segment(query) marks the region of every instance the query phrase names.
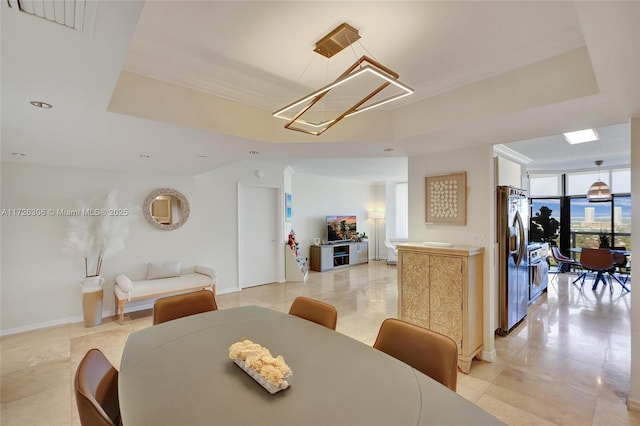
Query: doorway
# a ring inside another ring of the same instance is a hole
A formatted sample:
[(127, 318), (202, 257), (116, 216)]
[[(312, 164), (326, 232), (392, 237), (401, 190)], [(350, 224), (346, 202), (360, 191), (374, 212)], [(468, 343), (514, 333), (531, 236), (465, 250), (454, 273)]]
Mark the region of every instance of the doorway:
[(251, 186), (239, 184), (238, 189), (238, 249), (239, 285), (241, 289), (278, 281), (278, 229), (278, 211), (279, 189), (273, 187)]

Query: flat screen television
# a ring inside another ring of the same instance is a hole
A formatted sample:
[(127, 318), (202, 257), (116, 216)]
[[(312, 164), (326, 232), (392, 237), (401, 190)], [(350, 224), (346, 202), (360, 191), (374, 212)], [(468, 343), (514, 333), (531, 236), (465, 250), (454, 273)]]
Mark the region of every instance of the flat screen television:
[(333, 215), (329, 216), (326, 216), (327, 238), (327, 242), (346, 241), (356, 238), (357, 229), (356, 225), (357, 223), (357, 219), (355, 215), (349, 216), (340, 216)]

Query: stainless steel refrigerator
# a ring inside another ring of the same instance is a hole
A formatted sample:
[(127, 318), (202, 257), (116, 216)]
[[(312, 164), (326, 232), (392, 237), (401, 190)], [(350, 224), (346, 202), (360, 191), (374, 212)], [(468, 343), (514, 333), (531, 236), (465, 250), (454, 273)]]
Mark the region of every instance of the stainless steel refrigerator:
[(514, 326), (524, 319), (527, 313), (529, 287), (529, 273), (527, 253), (528, 219), (529, 213), (528, 198), (525, 190), (507, 186), (498, 186), (496, 191), (497, 209), (496, 240), (498, 248), (499, 304), (499, 326), (497, 333), (501, 335), (507, 335)]

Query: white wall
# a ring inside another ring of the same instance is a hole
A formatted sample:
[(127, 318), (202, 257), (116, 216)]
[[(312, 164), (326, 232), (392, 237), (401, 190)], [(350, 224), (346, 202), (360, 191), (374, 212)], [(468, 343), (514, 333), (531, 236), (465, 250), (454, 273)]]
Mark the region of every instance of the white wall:
[[(2, 209), (29, 208), (75, 209), (77, 200), (102, 200), (111, 189), (117, 189), (119, 204), (137, 213), (130, 225), (130, 235), (126, 241), (126, 249), (103, 262), (102, 275), (106, 280), (105, 287), (104, 310), (113, 310), (113, 279), (116, 274), (125, 272), (139, 278), (146, 274), (146, 263), (152, 260), (180, 260), (183, 264), (192, 266), (197, 263), (212, 265), (212, 259), (199, 249), (200, 228), (207, 219), (200, 202), (199, 190), (191, 177), (163, 175), (141, 175), (82, 169), (2, 163)], [(82, 259), (63, 250), (68, 224), (67, 217), (49, 214), (38, 217), (2, 215), (2, 277), (1, 330), (60, 323), (81, 318), (81, 297), (79, 281), (85, 276)], [(191, 204), (191, 217), (182, 228), (169, 232), (157, 230), (146, 223), (141, 213), (141, 205), (150, 191), (167, 186), (182, 192)]]
[[(293, 174), (292, 197), (293, 217), (291, 225), (295, 231), (297, 240), (300, 244), (301, 255), (305, 258), (309, 258), (309, 248), (316, 236), (325, 241), (327, 237), (325, 228), (327, 215), (357, 215), (357, 231), (371, 236), (375, 221), (367, 218), (367, 212), (375, 207), (384, 208), (384, 204), (379, 206), (375, 205), (375, 191), (374, 186), (368, 183), (303, 174)], [(369, 256), (372, 256), (371, 246), (374, 242), (370, 237), (369, 242)]]
[[(199, 245), (219, 274), (217, 292), (222, 294), (239, 290), (238, 279), (239, 272), (238, 257), (238, 227), (243, 225), (238, 223), (238, 184), (251, 185), (278, 188), (283, 195), (285, 167), (275, 164), (252, 162), (247, 161), (234, 164), (205, 173), (195, 177), (195, 181), (200, 190), (202, 209), (207, 216), (200, 229), (200, 240), (207, 243)], [(280, 268), (278, 275), (284, 278), (284, 250), (278, 250)], [(257, 169), (263, 172), (262, 178), (256, 175)], [(281, 198), (280, 207), (284, 210), (284, 200)], [(282, 239), (283, 246), (287, 240), (283, 234)]]
[[(367, 183), (296, 174), (285, 166), (256, 162), (241, 162), (193, 177), (162, 174), (141, 174), (35, 165), (4, 162), (1, 171), (1, 209), (34, 208), (75, 209), (77, 200), (103, 199), (111, 189), (118, 191), (119, 205), (136, 211), (124, 249), (104, 262), (101, 275), (105, 278), (104, 293), (104, 316), (114, 312), (113, 289), (115, 275), (125, 273), (134, 280), (145, 278), (148, 261), (180, 260), (185, 268), (200, 264), (215, 268), (219, 272), (217, 290), (220, 295), (238, 290), (238, 219), (238, 184), (277, 188), (293, 194), (293, 221), (282, 226), (282, 242), (284, 246), (289, 229), (295, 229), (304, 258), (308, 256), (309, 247), (315, 237), (326, 238), (324, 224), (326, 214), (356, 214), (358, 219), (358, 230), (370, 234), (374, 222), (367, 219), (367, 211), (377, 207), (374, 187)], [(61, 249), (66, 238), (67, 218), (53, 215), (34, 217), (3, 215), (1, 219), (2, 232), (0, 329), (3, 335), (36, 328), (82, 320), (80, 281), (84, 276), (83, 260)], [(142, 202), (150, 192), (163, 187), (175, 189), (186, 195), (191, 207), (191, 216), (182, 228), (172, 231), (159, 231), (145, 221), (141, 211)], [(128, 303), (126, 312), (151, 307), (152, 300)], [(280, 269), (279, 276), (284, 277), (284, 250), (278, 250)], [(261, 169), (261, 178), (255, 173)], [(280, 204), (284, 210), (284, 198)]]
[(522, 170), (522, 166), (515, 162), (509, 160), (498, 155), (496, 156), (497, 168), (497, 177), (496, 186), (501, 185), (506, 185), (518, 188), (523, 188)]
[[(106, 315), (113, 313), (113, 285), (115, 274), (125, 273), (133, 279), (145, 278), (147, 263), (151, 261), (180, 260), (185, 268), (200, 264), (211, 266), (219, 271), (218, 292), (223, 293), (237, 290), (237, 183), (241, 182), (275, 186), (282, 186), (282, 166), (277, 167), (243, 163), (196, 177), (156, 174), (141, 174), (21, 164), (2, 162), (2, 209), (31, 208), (75, 209), (77, 200), (102, 199), (112, 189), (117, 190), (120, 204), (138, 212), (130, 227), (130, 234), (122, 251), (104, 261), (101, 275), (105, 278), (103, 309)], [(60, 216), (29, 217), (2, 215), (1, 330), (5, 333), (82, 320), (80, 281), (84, 276), (83, 260), (63, 250), (68, 218)], [(163, 186), (183, 192), (190, 202), (191, 216), (184, 226), (174, 231), (160, 231), (147, 224), (141, 213), (141, 206), (148, 193)], [(152, 306), (148, 301), (127, 304), (127, 311)], [(255, 174), (257, 168), (265, 169), (265, 176), (259, 179)]]
[[(443, 242), (484, 247), (484, 345), (483, 358), (490, 360), (495, 359), (495, 349), (494, 340), (496, 301), (497, 291), (492, 269), (493, 261), (494, 203), (493, 166), (493, 148), (488, 145), (430, 154), (409, 159), (408, 175), (409, 213), (409, 240), (415, 242), (430, 241)], [(453, 173), (467, 171), (467, 217), (465, 226), (425, 224), (425, 191), (424, 180), (425, 176)]]

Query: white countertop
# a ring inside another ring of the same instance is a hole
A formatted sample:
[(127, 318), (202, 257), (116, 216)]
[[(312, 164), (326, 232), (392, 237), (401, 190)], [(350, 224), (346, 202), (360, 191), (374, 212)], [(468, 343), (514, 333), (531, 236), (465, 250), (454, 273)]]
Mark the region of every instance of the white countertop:
[(472, 255), (480, 253), (484, 251), (484, 247), (448, 243), (430, 242), (405, 242), (396, 244), (399, 251), (403, 249), (409, 249), (413, 250), (418, 249), (426, 251), (436, 251), (456, 253), (464, 252), (465, 254)]

